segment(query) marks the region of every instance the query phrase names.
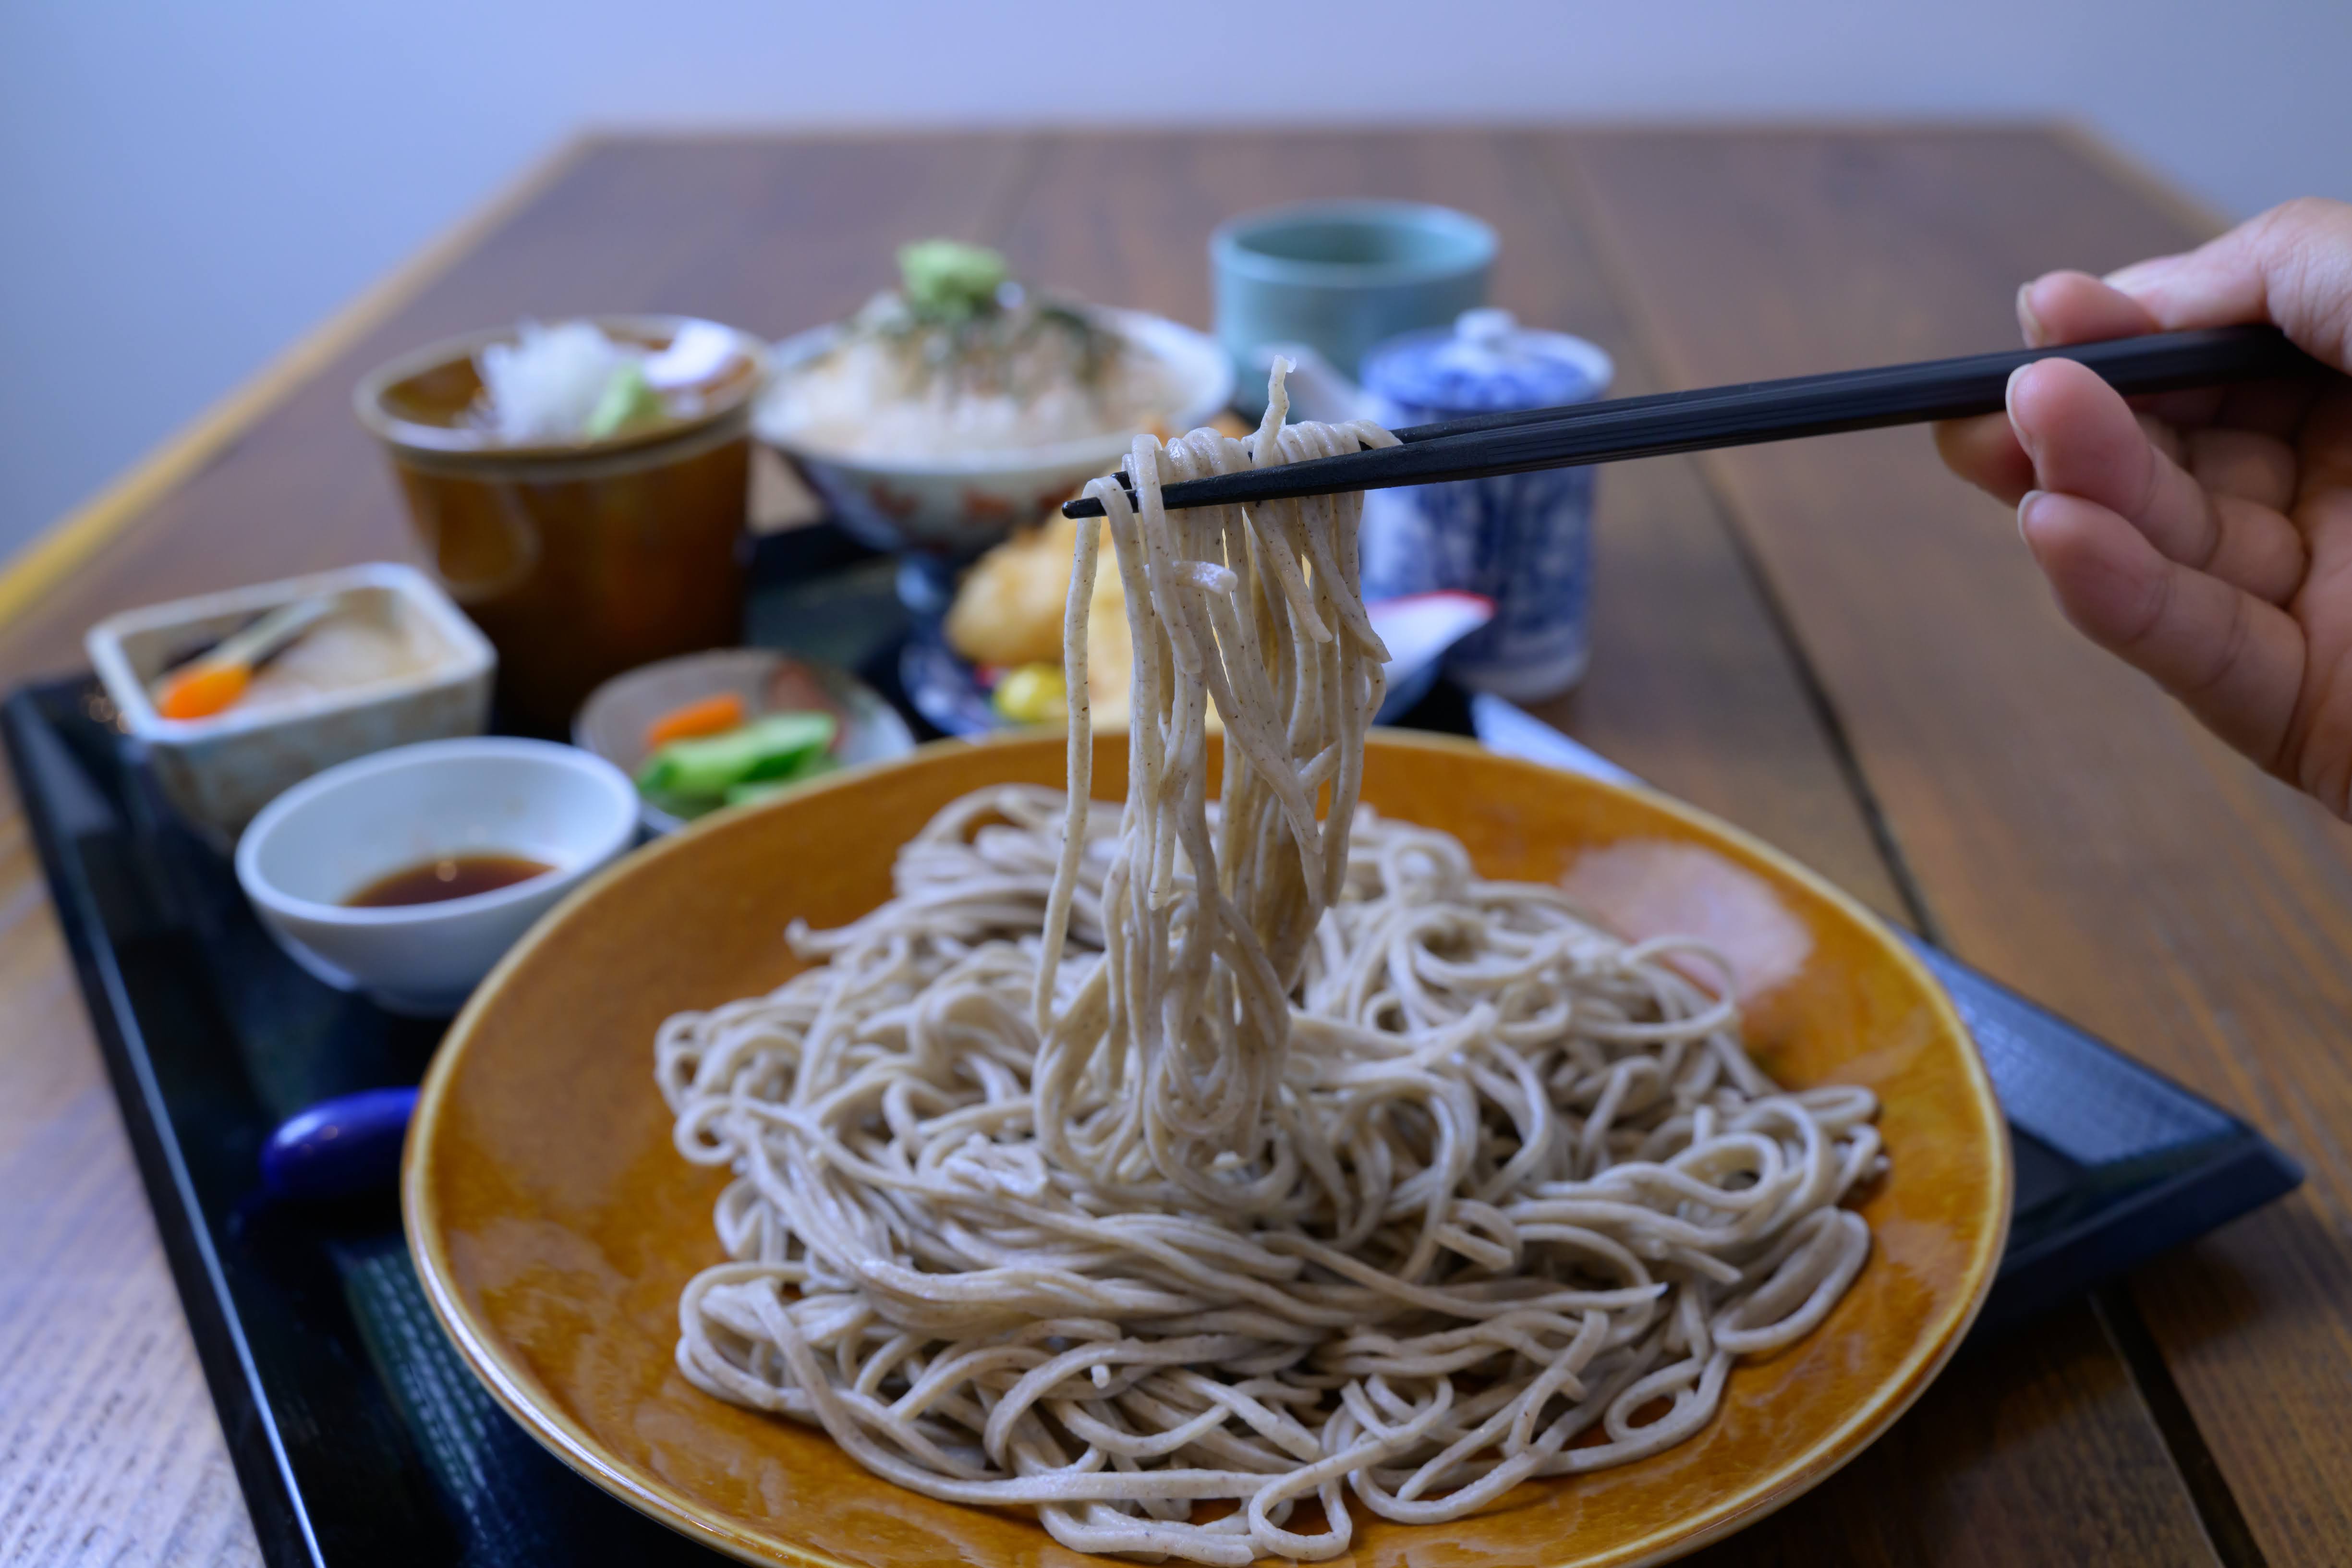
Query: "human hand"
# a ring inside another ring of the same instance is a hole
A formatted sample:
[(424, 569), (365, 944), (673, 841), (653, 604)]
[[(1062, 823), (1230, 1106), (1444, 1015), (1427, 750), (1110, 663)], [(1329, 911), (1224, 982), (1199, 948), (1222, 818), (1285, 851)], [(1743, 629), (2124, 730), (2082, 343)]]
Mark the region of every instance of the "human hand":
[[(2054, 359), (2022, 367), (2008, 383), (2007, 413), (1938, 426), (1937, 447), (1955, 472), (2019, 509), (2019, 528), (2070, 621), (2088, 637), (2151, 677), (2231, 745), (2352, 821), (2352, 382), (2338, 378), (2175, 393), (2140, 400), (2136, 408), (2084, 366)], [(2138, 263), (2102, 280), (2079, 272), (2051, 272), (2021, 289), (2017, 309), (2028, 342), (2036, 346), (2246, 322), (2273, 321), (2306, 352), (2338, 371), (2352, 372), (2352, 205), (2308, 198), (2271, 210), (2189, 254)]]

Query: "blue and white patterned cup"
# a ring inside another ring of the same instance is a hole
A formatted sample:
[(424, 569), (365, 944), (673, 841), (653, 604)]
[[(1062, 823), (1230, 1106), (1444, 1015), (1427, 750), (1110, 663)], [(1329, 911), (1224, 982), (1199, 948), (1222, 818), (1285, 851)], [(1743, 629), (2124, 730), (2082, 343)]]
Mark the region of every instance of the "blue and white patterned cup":
[[(1454, 646), (1445, 673), (1460, 685), (1520, 702), (1551, 697), (1576, 684), (1589, 663), (1593, 469), (1576, 468), (1368, 493), (1362, 524), (1364, 591), (1370, 599), (1453, 589), (1485, 595), (1496, 605), (1493, 621)], [(1524, 329), (1505, 310), (1465, 311), (1452, 328), (1412, 333), (1383, 342), (1365, 356), (1363, 390), (1382, 423), (1395, 428), (1487, 413), (1591, 401), (1604, 395), (1614, 372), (1609, 355), (1589, 342), (1565, 334)]]

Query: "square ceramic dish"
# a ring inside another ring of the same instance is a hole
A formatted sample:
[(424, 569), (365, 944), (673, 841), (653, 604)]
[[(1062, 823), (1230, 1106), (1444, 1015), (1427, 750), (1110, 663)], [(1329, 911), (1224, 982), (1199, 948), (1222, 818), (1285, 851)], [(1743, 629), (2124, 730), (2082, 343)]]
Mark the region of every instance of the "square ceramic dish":
[[(496, 658), (488, 643), (430, 578), (405, 564), (372, 563), (126, 611), (96, 624), (86, 636), (86, 647), (122, 728), (144, 753), (166, 798), (215, 847), (226, 849), (261, 807), (289, 786), (335, 763), (401, 744), (481, 733), (487, 725)], [(346, 612), (394, 635), (415, 654), (412, 667), (378, 679), (196, 720), (167, 720), (155, 711), (149, 685), (179, 655), (229, 633), (256, 616), (302, 598), (341, 595)]]

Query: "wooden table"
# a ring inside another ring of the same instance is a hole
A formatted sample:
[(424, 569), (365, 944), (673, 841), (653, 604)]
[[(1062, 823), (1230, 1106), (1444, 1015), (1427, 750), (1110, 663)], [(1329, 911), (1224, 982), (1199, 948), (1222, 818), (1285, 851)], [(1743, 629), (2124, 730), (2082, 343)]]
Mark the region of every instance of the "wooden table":
[[(1898, 430), (1613, 468), (1601, 481), (1598, 652), (1586, 687), (1545, 716), (1655, 782), (1780, 844), (1882, 910), (2260, 1124), (2308, 1167), (2303, 1192), (1996, 1347), (1969, 1349), (1887, 1437), (1810, 1497), (1706, 1556), (1708, 1563), (2345, 1563), (2352, 1546), (2352, 832), (2222, 751), (2154, 690), (2064, 628), (2001, 510), (1943, 474), (1922, 431)], [(941, 233), (1003, 247), (1022, 274), (1199, 323), (1208, 317), (1204, 237), (1224, 214), (1291, 197), (1420, 196), (1478, 213), (1503, 236), (1496, 298), (1529, 321), (1580, 331), (1616, 354), (1622, 393), (1730, 382), (2008, 346), (2017, 283), (2055, 265), (2105, 268), (2197, 240), (2211, 222), (2081, 138), (2050, 129), (996, 135), (884, 139), (614, 139), (585, 142), (300, 350), (0, 581), (0, 673), (10, 682), (77, 666), (83, 626), (121, 606), (409, 551), (390, 481), (347, 409), (350, 385), (374, 361), (433, 337), (521, 316), (614, 310), (696, 311), (775, 336), (851, 310), (884, 277), (896, 242)], [(256, 1551), (29, 845), (12, 805), (0, 843), (0, 1562), (43, 1563), (241, 1562)]]

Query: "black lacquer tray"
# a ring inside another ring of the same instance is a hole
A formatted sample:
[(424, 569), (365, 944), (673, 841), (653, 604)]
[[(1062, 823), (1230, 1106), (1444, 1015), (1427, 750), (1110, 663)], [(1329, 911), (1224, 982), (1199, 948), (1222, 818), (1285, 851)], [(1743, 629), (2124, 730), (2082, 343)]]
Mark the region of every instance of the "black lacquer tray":
[[(258, 1201), (257, 1152), (279, 1121), (321, 1098), (418, 1079), (441, 1032), (321, 985), (284, 959), (248, 911), (226, 863), (171, 822), (87, 677), (22, 688), (0, 712), (18, 786), (266, 1559), (273, 1565), (656, 1565), (719, 1561), (583, 1480), (538, 1446), (480, 1388), (440, 1333), (416, 1282), (390, 1196), (329, 1208), (276, 1208)], [(2252, 1129), (1930, 949), (1981, 1047), (2011, 1122), (2020, 1180), (2010, 1252), (1978, 1331), (1994, 1331), (2292, 1189), (2301, 1172)], [(908, 630), (890, 565), (820, 526), (762, 544), (746, 638), (856, 668), (904, 708), (896, 667)], [(1466, 703), (1443, 685), (1406, 719), (1420, 727), (1467, 731)]]

